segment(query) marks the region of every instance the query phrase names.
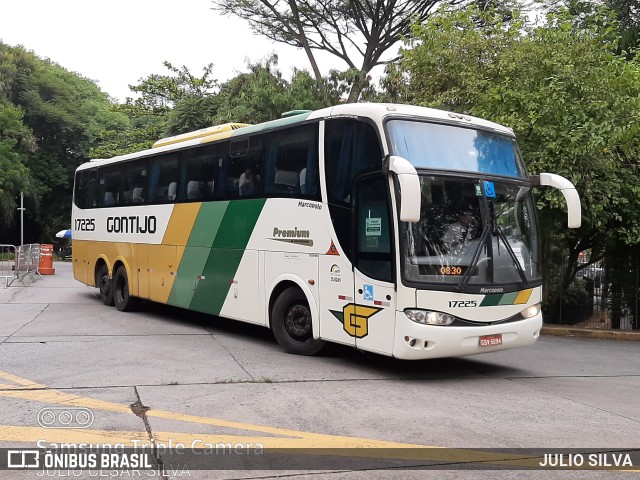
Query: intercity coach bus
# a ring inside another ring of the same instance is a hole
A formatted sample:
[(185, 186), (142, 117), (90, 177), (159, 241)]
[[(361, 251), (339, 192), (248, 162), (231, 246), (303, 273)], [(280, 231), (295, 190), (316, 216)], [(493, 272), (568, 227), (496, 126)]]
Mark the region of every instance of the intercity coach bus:
[(123, 312), (132, 309), (140, 298), (268, 327), (286, 352), (309, 355), (317, 353), (327, 341), (403, 359), (420, 359), (474, 354), (534, 344), (541, 330), (541, 273), (533, 186), (546, 185), (559, 188), (566, 198), (569, 228), (580, 226), (581, 204), (574, 187), (567, 179), (553, 174), (527, 175), (512, 129), (474, 117), (414, 106), (385, 104), (344, 104), (316, 111), (291, 111), (276, 120), (256, 125), (226, 124), (160, 140), (151, 149), (108, 159), (91, 160), (76, 171), (73, 207), (73, 267), (76, 280), (98, 288), (103, 302)]

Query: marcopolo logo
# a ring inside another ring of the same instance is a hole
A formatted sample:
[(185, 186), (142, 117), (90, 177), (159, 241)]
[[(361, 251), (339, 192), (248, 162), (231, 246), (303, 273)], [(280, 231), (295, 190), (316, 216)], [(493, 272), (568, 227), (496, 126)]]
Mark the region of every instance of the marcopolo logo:
[(295, 227), (292, 229), (280, 229), (274, 226), (273, 231), (273, 238), (270, 239), (273, 240), (290, 243), (306, 246), (313, 246), (313, 240), (309, 238), (310, 236), (310, 230), (297, 229), (299, 228)]
[(40, 410), (37, 417), (38, 423), (42, 428), (59, 429), (81, 429), (88, 428), (94, 423), (94, 414), (89, 408), (59, 407), (45, 407)]

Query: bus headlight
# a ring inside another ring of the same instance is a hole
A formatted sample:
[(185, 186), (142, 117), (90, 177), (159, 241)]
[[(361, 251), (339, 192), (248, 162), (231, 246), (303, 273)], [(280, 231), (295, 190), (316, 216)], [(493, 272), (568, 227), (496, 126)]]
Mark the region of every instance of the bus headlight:
[(525, 318), (531, 318), (539, 314), (541, 310), (541, 306), (540, 304), (536, 304), (528, 307), (521, 312), (522, 317)]
[(411, 320), (417, 323), (431, 325), (449, 325), (453, 323), (456, 318), (452, 316), (444, 313), (438, 312), (415, 309), (404, 310), (405, 315)]

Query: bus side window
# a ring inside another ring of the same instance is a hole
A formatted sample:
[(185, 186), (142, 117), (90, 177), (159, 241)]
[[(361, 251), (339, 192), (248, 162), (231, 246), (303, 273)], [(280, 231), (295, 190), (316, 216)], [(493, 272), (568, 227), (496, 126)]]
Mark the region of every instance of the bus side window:
[(339, 243), (347, 255), (351, 257), (352, 247), (352, 214), (351, 205), (353, 181), (360, 173), (368, 171), (381, 170), (382, 166), (382, 152), (376, 132), (370, 124), (351, 119), (334, 119), (326, 121), (324, 145), (325, 146), (324, 159), (326, 178), (326, 185), (329, 207), (333, 224)]
[(97, 169), (88, 170), (84, 170), (76, 173), (74, 198), (76, 206), (80, 208), (92, 208), (97, 206), (98, 186)]
[(229, 158), (223, 162), (225, 169), (224, 184), (226, 188), (225, 195), (225, 199), (231, 199), (241, 197), (247, 197), (254, 198), (261, 195), (262, 191), (261, 186), (261, 178), (263, 158), (263, 143), (264, 135), (255, 135), (246, 139), (245, 138), (230, 143)]
[(182, 161), (181, 186), (179, 198), (189, 200), (210, 200), (214, 198), (216, 184), (215, 180), (218, 167), (216, 155), (220, 147), (215, 145), (211, 145), (188, 151), (183, 154)]
[(126, 168), (125, 181), (123, 196), (123, 204), (141, 204), (147, 202), (148, 176), (148, 163), (147, 159), (141, 159), (128, 164)]
[(149, 202), (162, 202), (173, 201), (169, 196), (169, 190), (172, 183), (174, 192), (173, 199), (175, 199), (175, 186), (176, 188), (179, 173), (178, 164), (178, 159), (176, 154), (168, 154), (152, 159), (151, 166)]
[(350, 204), (351, 192), (353, 180), (361, 173), (371, 171), (380, 170), (382, 166), (382, 152), (376, 132), (372, 126), (364, 122), (350, 119), (327, 120), (325, 131), (325, 165), (328, 199), (330, 203), (343, 204)]
[(273, 133), (269, 139), (265, 164), (265, 191), (266, 195), (283, 196), (315, 195), (318, 191), (317, 185), (318, 159), (317, 133), (318, 127), (316, 123), (299, 127), (289, 130)]
[(120, 204), (120, 193), (122, 186), (122, 176), (118, 165), (113, 165), (99, 168), (98, 173), (98, 180), (99, 186), (98, 191), (97, 206), (102, 206), (106, 207), (117, 206)]

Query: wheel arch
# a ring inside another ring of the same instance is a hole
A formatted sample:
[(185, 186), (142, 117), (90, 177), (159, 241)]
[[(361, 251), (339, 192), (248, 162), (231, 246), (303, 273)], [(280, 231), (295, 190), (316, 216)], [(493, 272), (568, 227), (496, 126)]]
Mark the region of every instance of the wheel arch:
[(114, 262), (112, 268), (111, 273), (111, 277), (114, 278), (116, 272), (120, 266), (124, 266), (129, 284), (131, 284), (132, 280), (132, 274), (131, 269), (128, 263), (124, 257), (118, 256)]
[(266, 306), (267, 308), (266, 316), (267, 322), (267, 327), (271, 329), (271, 316), (274, 303), (280, 294), (290, 287), (295, 287), (301, 290), (305, 296), (311, 312), (312, 318), (313, 338), (317, 340), (320, 339), (320, 324), (318, 304), (311, 290), (301, 278), (291, 274), (283, 274), (275, 279), (268, 290), (267, 298), (269, 299)]

